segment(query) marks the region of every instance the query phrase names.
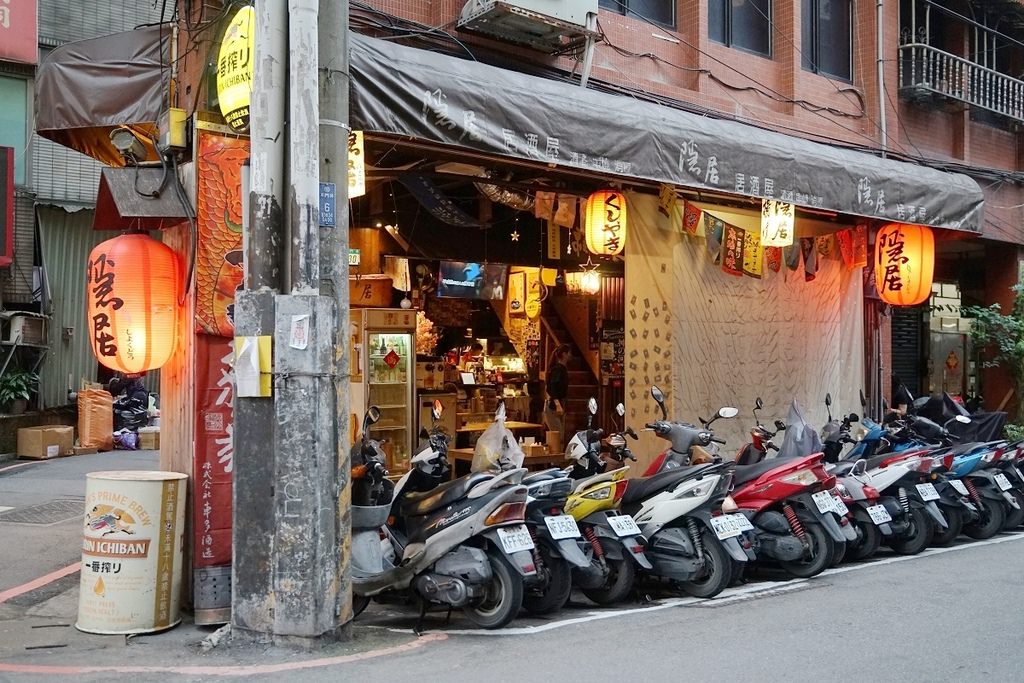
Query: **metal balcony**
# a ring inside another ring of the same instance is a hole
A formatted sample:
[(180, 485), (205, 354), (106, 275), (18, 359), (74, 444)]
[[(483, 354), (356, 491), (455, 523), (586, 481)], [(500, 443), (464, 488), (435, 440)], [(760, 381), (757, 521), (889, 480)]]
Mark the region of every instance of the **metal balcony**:
[(938, 97), (956, 100), (1000, 115), (1017, 122), (1024, 122), (1024, 81), (1009, 76), (925, 44), (910, 43), (900, 46), (899, 73), (900, 95), (914, 100)]

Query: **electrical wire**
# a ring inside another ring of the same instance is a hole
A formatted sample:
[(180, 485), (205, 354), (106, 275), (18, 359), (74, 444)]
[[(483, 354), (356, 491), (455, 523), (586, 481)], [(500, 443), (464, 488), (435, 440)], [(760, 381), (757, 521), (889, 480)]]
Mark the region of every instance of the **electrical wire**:
[(183, 305), (191, 290), (192, 283), (197, 255), (198, 236), (197, 231), (196, 216), (181, 184), (178, 172), (178, 164), (176, 156), (171, 156), (173, 175), (172, 181), (176, 195), (185, 212), (190, 228), (189, 264), (184, 285), (184, 290), (178, 305)]

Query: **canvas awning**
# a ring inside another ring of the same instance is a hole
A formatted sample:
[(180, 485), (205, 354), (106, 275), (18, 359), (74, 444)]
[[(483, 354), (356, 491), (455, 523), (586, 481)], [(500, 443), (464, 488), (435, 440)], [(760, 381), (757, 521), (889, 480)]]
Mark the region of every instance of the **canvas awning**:
[(39, 67), (35, 78), (36, 114), (36, 132), (43, 137), (83, 153), (111, 166), (124, 166), (124, 158), (110, 143), (109, 134), (114, 128), (125, 126), (135, 131), (146, 149), (146, 158), (138, 161), (157, 161), (159, 157), (150, 141), (156, 135), (156, 124), (164, 102), (168, 72), (165, 54), (169, 49), (170, 39), (168, 26), (155, 25), (97, 38), (68, 43), (53, 50)]
[(971, 177), (773, 132), (734, 121), (716, 119), (652, 103), (596, 91), (360, 35), (351, 36), (351, 124), (354, 129), (409, 137), (490, 154), (564, 166), (599, 173), (754, 197), (772, 197), (807, 207), (890, 221), (902, 221), (973, 232), (981, 231), (983, 194)]

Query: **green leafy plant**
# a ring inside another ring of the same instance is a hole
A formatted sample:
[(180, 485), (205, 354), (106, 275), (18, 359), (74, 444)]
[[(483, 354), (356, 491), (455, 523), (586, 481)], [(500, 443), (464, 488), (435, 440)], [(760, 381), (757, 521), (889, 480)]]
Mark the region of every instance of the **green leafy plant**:
[(35, 373), (15, 368), (7, 371), (0, 378), (0, 404), (9, 407), (15, 400), (28, 400), (38, 384), (40, 377)]
[[(1024, 425), (1024, 284), (1013, 285), (1014, 298), (1012, 310), (1008, 315), (1002, 313), (1000, 305), (996, 303), (986, 307), (976, 306), (962, 307), (961, 313), (972, 320), (970, 336), (975, 352), (982, 367), (1001, 367), (1008, 373), (1012, 380), (1017, 399), (1018, 411), (1016, 423)], [(1008, 432), (1015, 425), (1007, 425)]]

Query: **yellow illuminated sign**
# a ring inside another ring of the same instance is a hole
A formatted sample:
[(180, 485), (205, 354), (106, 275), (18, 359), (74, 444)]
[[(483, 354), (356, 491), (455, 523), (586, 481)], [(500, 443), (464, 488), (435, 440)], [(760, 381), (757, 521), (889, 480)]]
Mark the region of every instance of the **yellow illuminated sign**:
[(216, 84), (221, 113), (233, 131), (246, 132), (249, 126), (249, 114), (255, 56), (254, 48), (256, 23), (254, 7), (248, 5), (237, 12), (225, 30), (218, 55)]
[(364, 142), (362, 131), (350, 131), (348, 137), (348, 197), (352, 199), (365, 195), (366, 191), (365, 181)]

